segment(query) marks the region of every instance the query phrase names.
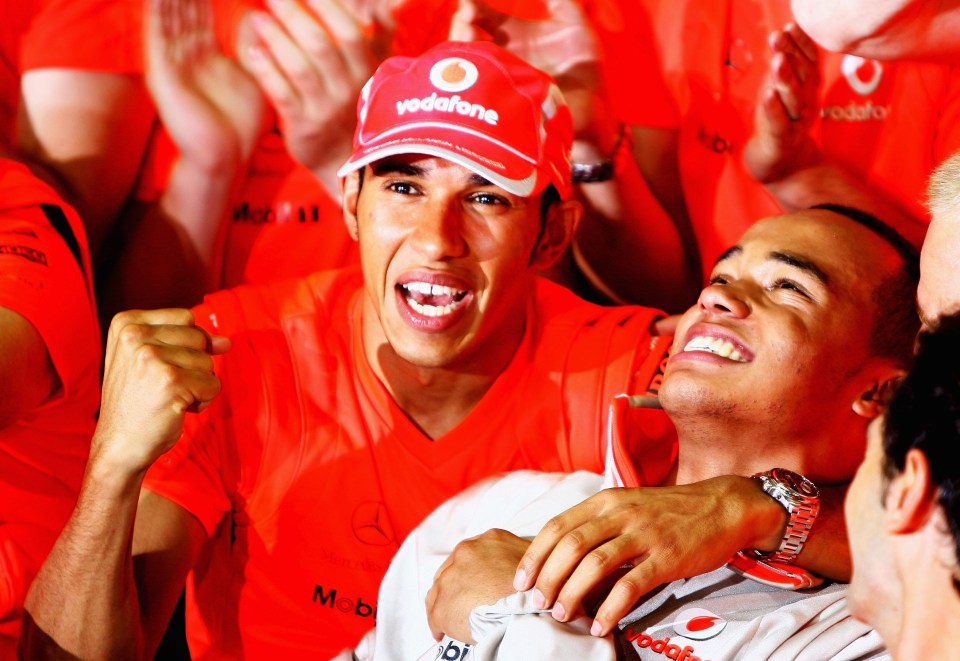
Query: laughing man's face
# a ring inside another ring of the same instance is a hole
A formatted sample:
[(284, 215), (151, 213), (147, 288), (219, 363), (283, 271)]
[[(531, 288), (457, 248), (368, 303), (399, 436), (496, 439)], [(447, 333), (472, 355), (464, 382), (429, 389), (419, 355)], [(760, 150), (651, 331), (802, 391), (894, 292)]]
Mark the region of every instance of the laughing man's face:
[[(873, 299), (874, 289), (899, 267), (899, 258), (891, 247), (864, 227), (831, 212), (818, 210), (765, 219), (752, 226), (737, 245), (720, 257), (697, 304), (684, 315), (678, 327), (673, 353), (660, 395), (666, 409), (718, 415), (768, 424), (784, 433), (800, 435), (813, 426), (831, 425), (850, 413), (853, 402), (870, 384), (861, 371), (871, 358), (869, 343), (877, 305)], [(849, 478), (863, 453), (862, 439), (827, 458), (833, 465), (824, 468), (836, 479)]]
[(389, 350), (407, 363), (420, 368), (445, 368), (494, 374), (504, 367), (524, 334), (527, 301), (536, 270), (541, 267), (536, 248), (540, 227), (540, 196), (525, 198), (508, 192), (459, 165), (434, 156), (406, 155), (387, 158), (368, 166), (356, 206), (356, 224), (366, 288), (365, 320), (378, 319), (379, 323), (365, 323), (365, 343)]

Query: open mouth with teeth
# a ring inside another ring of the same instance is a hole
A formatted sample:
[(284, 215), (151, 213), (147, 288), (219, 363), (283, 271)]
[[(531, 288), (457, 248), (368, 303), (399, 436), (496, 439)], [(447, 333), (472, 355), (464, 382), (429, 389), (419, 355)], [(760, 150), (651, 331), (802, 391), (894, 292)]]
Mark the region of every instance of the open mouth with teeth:
[(447, 286), (418, 281), (412, 281), (400, 285), (404, 299), (413, 311), (425, 317), (440, 317), (451, 315), (463, 306), (468, 292)]
[(749, 362), (749, 358), (741, 353), (730, 341), (715, 337), (705, 336), (696, 336), (687, 342), (683, 349), (684, 352), (707, 352), (737, 362)]

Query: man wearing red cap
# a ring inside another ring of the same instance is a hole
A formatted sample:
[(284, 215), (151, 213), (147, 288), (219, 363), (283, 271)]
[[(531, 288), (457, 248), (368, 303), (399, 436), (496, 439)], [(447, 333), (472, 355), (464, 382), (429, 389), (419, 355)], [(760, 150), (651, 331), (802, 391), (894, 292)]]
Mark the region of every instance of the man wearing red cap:
[[(361, 271), (333, 271), (270, 286), (246, 287), (214, 294), (196, 309), (122, 313), (110, 327), (101, 415), (78, 507), (30, 593), (24, 649), (30, 659), (63, 649), (82, 658), (137, 658), (151, 655), (186, 579), (188, 635), (193, 658), (262, 658), (275, 653), (322, 658), (353, 642), (375, 622), (377, 587), (399, 543), (437, 504), (488, 475), (524, 468), (601, 470), (607, 404), (616, 393), (654, 393), (667, 339), (649, 336), (654, 309), (596, 307), (535, 276), (566, 248), (581, 211), (570, 198), (571, 115), (551, 78), (493, 44), (449, 42), (419, 56), (387, 60), (362, 90), (352, 156), (340, 171), (344, 219), (361, 252)], [(675, 448), (668, 422), (654, 411), (634, 452), (644, 457), (640, 480), (658, 484), (672, 463)], [(745, 486), (741, 510), (757, 506), (782, 537), (783, 509), (754, 486)]]

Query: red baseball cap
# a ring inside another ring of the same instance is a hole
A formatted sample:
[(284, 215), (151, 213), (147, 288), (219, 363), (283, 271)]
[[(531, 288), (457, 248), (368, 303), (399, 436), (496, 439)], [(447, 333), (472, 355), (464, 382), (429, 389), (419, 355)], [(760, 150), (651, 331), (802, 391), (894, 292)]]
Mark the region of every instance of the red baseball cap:
[(395, 56), (384, 61), (364, 86), (358, 104), (358, 124), (353, 143), (353, 154), (337, 173), (342, 177), (372, 162), (391, 155), (415, 153), (440, 157), (462, 165), (511, 193), (527, 197), (540, 192), (551, 183), (565, 200), (572, 192), (570, 151), (573, 137), (571, 114), (553, 78), (491, 42), (447, 42), (435, 46), (416, 58)]

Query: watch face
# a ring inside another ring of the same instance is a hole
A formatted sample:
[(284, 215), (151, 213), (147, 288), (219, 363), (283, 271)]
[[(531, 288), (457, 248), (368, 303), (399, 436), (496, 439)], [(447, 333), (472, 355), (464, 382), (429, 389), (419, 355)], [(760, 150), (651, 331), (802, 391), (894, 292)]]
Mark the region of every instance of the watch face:
[(803, 496), (816, 498), (819, 497), (819, 490), (811, 481), (801, 475), (786, 469), (778, 468), (771, 471), (771, 476), (775, 479), (781, 482), (786, 486)]

